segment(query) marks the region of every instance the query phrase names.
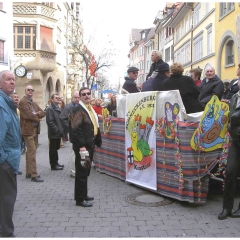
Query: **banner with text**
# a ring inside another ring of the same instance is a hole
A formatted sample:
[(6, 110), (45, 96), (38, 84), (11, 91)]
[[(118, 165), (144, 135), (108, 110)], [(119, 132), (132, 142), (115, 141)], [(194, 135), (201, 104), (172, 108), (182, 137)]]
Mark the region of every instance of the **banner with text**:
[(126, 110), (125, 131), (126, 165), (126, 181), (151, 189), (155, 190), (157, 189), (156, 168), (156, 135), (155, 130), (156, 108), (156, 96), (157, 92), (143, 92), (140, 94), (128, 94), (126, 97)]

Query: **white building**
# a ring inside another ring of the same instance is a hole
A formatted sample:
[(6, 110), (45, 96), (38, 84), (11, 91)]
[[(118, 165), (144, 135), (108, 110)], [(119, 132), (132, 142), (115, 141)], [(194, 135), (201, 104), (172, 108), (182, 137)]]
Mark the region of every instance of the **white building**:
[(12, 7), (12, 2), (10, 1), (3, 1), (5, 2), (0, 2), (0, 49), (0, 71), (5, 70), (13, 70), (13, 43), (12, 24), (13, 20)]

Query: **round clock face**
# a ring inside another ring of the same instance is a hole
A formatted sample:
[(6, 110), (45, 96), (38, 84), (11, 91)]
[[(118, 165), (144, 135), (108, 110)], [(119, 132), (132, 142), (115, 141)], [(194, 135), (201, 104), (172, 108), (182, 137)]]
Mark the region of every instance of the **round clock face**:
[(26, 66), (25, 68), (23, 65), (18, 66), (15, 70), (15, 74), (19, 77), (23, 77), (26, 76), (27, 72)]

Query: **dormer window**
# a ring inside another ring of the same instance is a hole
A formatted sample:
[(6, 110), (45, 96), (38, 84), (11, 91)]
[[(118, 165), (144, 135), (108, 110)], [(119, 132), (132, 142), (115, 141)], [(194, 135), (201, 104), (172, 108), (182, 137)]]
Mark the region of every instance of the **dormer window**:
[(145, 37), (145, 32), (142, 32), (142, 37), (140, 38), (144, 39)]

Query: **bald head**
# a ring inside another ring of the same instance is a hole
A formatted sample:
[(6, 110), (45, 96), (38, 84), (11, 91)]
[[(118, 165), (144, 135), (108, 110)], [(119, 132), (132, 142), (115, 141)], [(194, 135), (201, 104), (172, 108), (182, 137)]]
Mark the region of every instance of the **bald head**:
[(76, 104), (79, 104), (80, 96), (79, 95), (79, 91), (75, 91), (73, 95), (72, 101)]
[(5, 70), (0, 72), (0, 89), (8, 96), (9, 96), (14, 92), (15, 84), (15, 79), (14, 75), (11, 71), (7, 70)]

